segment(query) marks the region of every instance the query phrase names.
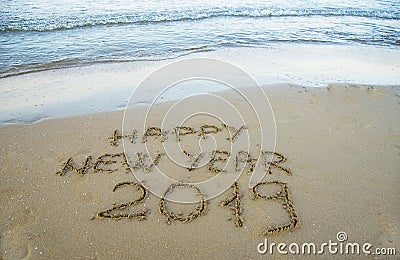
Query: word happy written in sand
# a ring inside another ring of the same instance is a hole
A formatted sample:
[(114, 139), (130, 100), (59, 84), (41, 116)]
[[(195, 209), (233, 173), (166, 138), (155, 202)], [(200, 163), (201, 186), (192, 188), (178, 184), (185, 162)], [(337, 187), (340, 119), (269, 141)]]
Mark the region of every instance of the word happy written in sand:
[[(176, 182), (166, 190), (159, 202), (158, 211), (166, 220), (169, 225), (173, 220), (184, 223), (192, 221), (206, 214), (208, 201), (199, 188), (192, 184)], [(136, 153), (137, 159), (133, 164), (129, 164), (124, 152), (117, 153), (105, 153), (94, 160), (92, 156), (87, 156), (85, 160), (79, 165), (70, 157), (56, 174), (63, 176), (70, 172), (74, 172), (81, 176), (85, 175), (90, 172), (97, 173), (101, 172), (110, 173), (118, 171), (120, 164), (128, 172), (135, 170), (140, 170), (151, 173), (154, 167), (167, 156), (163, 153), (156, 153), (153, 159), (145, 152)], [(277, 180), (258, 183), (250, 189), (254, 199), (273, 201), (285, 209), (290, 220), (281, 226), (269, 226), (264, 234), (271, 235), (292, 230), (299, 226), (299, 218), (293, 206), (287, 183)], [(126, 181), (115, 185), (113, 192), (125, 186), (132, 187), (140, 192), (140, 196), (131, 201), (119, 204), (115, 204), (110, 208), (99, 212), (92, 218), (119, 220), (123, 218), (146, 220), (150, 211), (147, 209), (134, 213), (127, 212), (128, 209), (142, 203), (148, 195), (148, 190), (140, 183)], [(218, 174), (223, 172), (227, 174), (221, 165), (232, 156), (235, 164), (234, 171), (242, 171), (248, 164), (248, 173), (253, 172), (257, 161), (248, 151), (238, 151), (234, 154), (224, 150), (214, 150), (210, 156), (206, 168), (207, 172)], [(204, 138), (208, 135), (221, 132), (224, 127), (232, 132), (226, 139), (232, 143), (247, 128), (243, 126), (235, 128), (224, 125), (220, 128), (213, 125), (204, 125), (197, 129), (190, 127), (174, 127), (173, 134), (177, 142), (181, 137), (187, 135), (196, 135), (200, 138)], [(173, 213), (167, 206), (167, 197), (177, 189), (191, 189), (198, 199), (197, 208), (185, 214), (181, 212)], [(118, 146), (121, 139), (126, 138), (129, 142), (133, 143), (140, 139), (142, 143), (148, 142), (149, 137), (157, 137), (163, 142), (167, 140), (169, 132), (156, 127), (149, 127), (139, 139), (138, 135), (138, 131), (134, 129), (129, 135), (122, 135), (116, 129), (109, 139), (112, 146)], [(231, 195), (220, 202), (221, 207), (230, 209), (235, 218), (234, 225), (241, 228), (244, 222), (240, 188), (236, 181), (231, 187)], [(261, 151), (262, 164), (266, 173), (272, 174), (271, 168), (281, 171), (288, 175), (292, 174), (291, 169), (282, 165), (287, 160), (282, 153), (267, 151)], [(185, 151), (181, 151), (190, 159), (191, 163), (186, 171), (192, 171), (196, 169), (199, 156), (194, 156)], [(262, 195), (259, 190), (262, 186), (268, 187), (272, 186), (279, 189), (274, 195)]]

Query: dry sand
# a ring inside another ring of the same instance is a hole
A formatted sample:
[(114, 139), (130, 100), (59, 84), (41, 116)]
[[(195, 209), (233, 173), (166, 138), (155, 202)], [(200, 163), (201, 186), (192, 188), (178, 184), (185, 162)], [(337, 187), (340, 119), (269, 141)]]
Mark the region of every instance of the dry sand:
[[(243, 174), (238, 181), (244, 222), (242, 227), (235, 227), (235, 217), (229, 209), (220, 206), (220, 201), (232, 195), (232, 189), (209, 201), (205, 214), (188, 223), (173, 221), (169, 226), (158, 210), (160, 199), (151, 194), (141, 203), (129, 210), (140, 213), (144, 208), (148, 209), (147, 219), (142, 221), (135, 219), (91, 219), (97, 212), (110, 208), (113, 204), (126, 202), (141, 195), (133, 188), (124, 187), (112, 192), (117, 183), (134, 180), (132, 173), (127, 173), (121, 164), (115, 164), (119, 169), (112, 173), (88, 171), (83, 177), (72, 171), (61, 176), (56, 173), (71, 156), (76, 163), (82, 163), (87, 155), (91, 155), (95, 159), (104, 154), (122, 152), (122, 146), (111, 147), (109, 138), (116, 129), (121, 129), (122, 111), (101, 114), (47, 120), (27, 125), (10, 125), (1, 127), (0, 242), (0, 255), (7, 259), (32, 258), (162, 258), (266, 258), (268, 254), (262, 255), (257, 252), (257, 245), (264, 240), (268, 226), (288, 223), (289, 219), (286, 212), (276, 200), (253, 200), (251, 191), (248, 187), (249, 175)], [(371, 243), (374, 247), (393, 247), (400, 250), (400, 203), (398, 199), (400, 195), (400, 124), (399, 87), (333, 86), (326, 88), (305, 88), (288, 85), (264, 87), (275, 113), (277, 128), (277, 143), (276, 150), (286, 156), (288, 160), (281, 165), (292, 168), (292, 175), (288, 175), (275, 167), (265, 180), (278, 179), (287, 183), (293, 204), (301, 222), (300, 226), (289, 232), (284, 232), (268, 237), (269, 243), (298, 243), (313, 242), (318, 245), (331, 240), (337, 243), (336, 236), (339, 231), (347, 232), (349, 242)], [(283, 257), (275, 251), (273, 255), (277, 258)], [(179, 207), (169, 203), (169, 209)]]

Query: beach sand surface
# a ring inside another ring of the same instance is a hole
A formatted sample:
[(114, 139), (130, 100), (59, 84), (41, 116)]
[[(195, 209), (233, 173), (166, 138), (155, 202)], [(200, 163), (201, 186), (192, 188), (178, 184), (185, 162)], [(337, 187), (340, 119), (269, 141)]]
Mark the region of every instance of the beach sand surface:
[[(92, 167), (82, 176), (70, 170), (62, 176), (57, 173), (68, 159), (72, 158), (78, 167), (90, 155), (95, 160), (102, 155), (123, 153), (122, 143), (112, 147), (109, 140), (115, 130), (121, 130), (123, 111), (46, 120), (30, 124), (4, 125), (0, 127), (1, 134), (0, 231), (0, 256), (6, 259), (30, 258), (34, 259), (143, 258), (220, 258), (242, 259), (266, 258), (269, 254), (262, 255), (257, 252), (257, 246), (267, 237), (269, 243), (314, 243), (318, 245), (330, 241), (337, 242), (337, 232), (345, 232), (348, 237), (346, 242), (371, 243), (374, 247), (387, 247), (400, 249), (400, 188), (400, 105), (400, 87), (338, 85), (316, 88), (308, 88), (287, 84), (263, 87), (269, 98), (276, 120), (276, 150), (288, 159), (281, 165), (291, 169), (291, 175), (275, 167), (264, 177), (264, 181), (278, 180), (287, 183), (293, 205), (301, 224), (294, 229), (269, 236), (264, 235), (270, 226), (287, 224), (291, 221), (280, 200), (254, 199), (249, 184), (250, 175), (244, 173), (238, 180), (243, 221), (242, 227), (235, 226), (236, 217), (229, 208), (220, 207), (220, 202), (233, 194), (231, 189), (208, 201), (204, 214), (186, 224), (175, 220), (168, 225), (164, 216), (159, 213), (160, 198), (151, 193), (140, 203), (126, 210), (137, 213), (147, 209), (145, 220), (123, 218), (119, 220), (94, 218), (98, 212), (139, 197), (141, 191), (130, 187), (121, 187), (113, 192), (114, 185), (126, 181), (137, 182), (131, 172), (127, 172), (120, 157), (117, 163), (101, 166), (105, 169), (117, 169), (112, 172), (94, 172)], [(184, 180), (196, 180), (201, 177), (213, 176), (206, 169), (190, 172), (182, 171), (176, 166), (175, 177)], [(179, 205), (169, 202), (169, 210), (194, 210), (196, 205)], [(279, 189), (274, 185), (259, 191), (267, 195), (274, 195)], [(154, 125), (160, 122), (163, 109), (162, 103), (154, 108), (160, 110), (160, 117), (154, 116)], [(189, 124), (198, 126), (209, 122), (197, 121)], [(275, 249), (273, 258), (284, 258)], [(192, 142), (187, 148), (195, 150), (196, 143)], [(250, 122), (249, 132), (258, 122)], [(224, 96), (229, 100), (229, 92)]]

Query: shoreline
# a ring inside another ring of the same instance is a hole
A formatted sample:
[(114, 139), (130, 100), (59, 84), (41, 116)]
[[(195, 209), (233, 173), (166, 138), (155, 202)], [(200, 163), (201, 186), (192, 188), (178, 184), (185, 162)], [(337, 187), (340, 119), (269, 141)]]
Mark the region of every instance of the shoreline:
[[(286, 45), (277, 45), (270, 48), (237, 48), (201, 53), (197, 53), (170, 60), (100, 64), (46, 71), (5, 78), (0, 79), (0, 88), (2, 107), (0, 114), (0, 123), (14, 123), (32, 121), (45, 118), (53, 118), (108, 111), (124, 107), (134, 88), (149, 75), (159, 68), (176, 60), (201, 57), (208, 58), (222, 59), (240, 67), (252, 76), (261, 85), (287, 83), (309, 87), (323, 87), (332, 84), (381, 85), (400, 85), (400, 55), (397, 50), (378, 47), (322, 45), (290, 44)], [(171, 95), (170, 100), (174, 99), (176, 93)]]
[(188, 52), (178, 54), (175, 56), (169, 56), (140, 59), (110, 60), (90, 61), (88, 62), (84, 61), (75, 64), (71, 63), (60, 64), (60, 67), (55, 66), (51, 66), (51, 64), (41, 64), (31, 70), (27, 69), (22, 71), (10, 73), (6, 72), (0, 75), (0, 80), (3, 79), (12, 78), (31, 74), (62, 70), (71, 70), (79, 68), (85, 68), (95, 66), (104, 66), (116, 64), (131, 64), (143, 62), (143, 63), (168, 61), (175, 60), (188, 56), (200, 54), (200, 55), (212, 52), (222, 52), (237, 49), (273, 49), (281, 47), (294, 46), (292, 47), (301, 46), (323, 46), (327, 47), (350, 48), (354, 47), (355, 48), (391, 50), (398, 50), (399, 46), (395, 45), (367, 45), (363, 44), (355, 45), (357, 44), (339, 43), (322, 42), (314, 43), (295, 42), (289, 43), (271, 42), (271, 45), (267, 46), (250, 46), (252, 47), (245, 46), (227, 47), (219, 49), (214, 48), (208, 49), (197, 48), (187, 50)]

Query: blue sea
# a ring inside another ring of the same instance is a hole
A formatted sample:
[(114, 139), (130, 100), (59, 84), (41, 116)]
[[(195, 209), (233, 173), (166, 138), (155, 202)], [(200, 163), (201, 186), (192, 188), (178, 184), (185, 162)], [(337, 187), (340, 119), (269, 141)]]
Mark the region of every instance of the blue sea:
[(289, 43), (384, 46), (386, 48), (400, 48), (400, 1), (366, 0), (349, 1), (345, 0), (331, 1), (314, 0), (270, 1), (185, 1), (119, 0), (107, 1), (85, 0), (0, 0), (0, 78), (29, 72), (99, 63), (167, 59), (195, 52), (204, 52), (233, 47), (266, 47), (278, 43)]

